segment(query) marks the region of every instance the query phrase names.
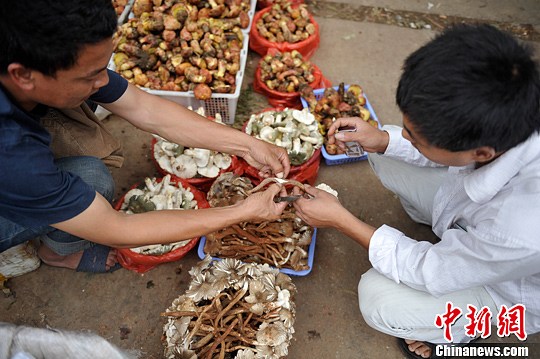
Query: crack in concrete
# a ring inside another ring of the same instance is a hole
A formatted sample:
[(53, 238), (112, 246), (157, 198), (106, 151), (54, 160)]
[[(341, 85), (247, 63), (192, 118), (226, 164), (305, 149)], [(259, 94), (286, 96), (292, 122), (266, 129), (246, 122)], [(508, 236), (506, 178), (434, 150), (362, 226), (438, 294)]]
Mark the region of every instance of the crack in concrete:
[(361, 21), (405, 27), (413, 29), (422, 29), (441, 30), (450, 25), (458, 23), (473, 24), (486, 23), (513, 34), (520, 39), (530, 41), (540, 42), (540, 33), (536, 30), (532, 24), (523, 24), (490, 20), (469, 18), (456, 16), (437, 14), (428, 14), (420, 12), (401, 10), (396, 10), (387, 8), (331, 2), (321, 2), (314, 0), (306, 0), (305, 2), (314, 16), (355, 21)]

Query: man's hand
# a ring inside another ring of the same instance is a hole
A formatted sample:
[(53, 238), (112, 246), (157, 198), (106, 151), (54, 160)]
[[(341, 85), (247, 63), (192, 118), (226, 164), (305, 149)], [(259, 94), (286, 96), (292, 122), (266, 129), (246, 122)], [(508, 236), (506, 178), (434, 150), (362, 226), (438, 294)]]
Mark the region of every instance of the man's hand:
[(261, 140), (255, 140), (247, 152), (241, 156), (252, 166), (259, 170), (259, 176), (265, 178), (270, 177), (287, 178), (290, 168), (290, 163), (287, 152), (285, 149), (265, 142)]
[[(355, 117), (350, 118), (340, 118), (336, 120), (328, 130), (328, 144), (335, 144), (345, 151), (345, 142), (353, 141), (359, 143), (367, 152), (384, 153), (388, 145), (389, 139), (388, 133), (372, 126), (362, 119)], [(356, 128), (356, 132), (342, 132), (336, 131), (342, 127), (352, 127)]]
[(273, 199), (279, 194), (281, 196), (286, 196), (287, 192), (284, 186), (274, 184), (265, 191), (253, 194), (246, 198), (240, 205), (249, 207), (250, 219), (252, 221), (273, 221), (279, 219), (281, 214), (287, 205), (287, 202), (275, 203)]
[[(334, 228), (338, 226), (340, 220), (344, 218), (343, 214), (348, 211), (342, 206), (337, 197), (325, 191), (317, 189), (304, 183), (305, 191), (313, 197), (309, 199), (304, 198), (300, 198), (293, 203), (296, 210), (296, 214), (310, 226), (319, 228), (330, 227)], [(299, 188), (295, 187), (293, 190), (293, 194), (297, 195), (302, 193)]]

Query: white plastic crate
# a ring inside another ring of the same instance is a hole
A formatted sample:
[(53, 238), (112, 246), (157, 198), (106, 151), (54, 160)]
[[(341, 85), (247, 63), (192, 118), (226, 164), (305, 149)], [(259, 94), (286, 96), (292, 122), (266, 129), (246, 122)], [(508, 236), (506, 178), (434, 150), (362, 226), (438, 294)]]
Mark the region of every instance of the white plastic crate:
[(124, 10), (118, 17), (118, 22), (117, 20), (118, 25), (122, 25), (127, 19), (135, 0), (129, 0), (126, 5)]
[(150, 93), (156, 95), (180, 104), (186, 107), (190, 106), (195, 109), (203, 107), (207, 116), (214, 117), (218, 112), (222, 117), (222, 121), (227, 124), (233, 124), (235, 120), (236, 110), (242, 84), (244, 72), (246, 67), (249, 37), (245, 33), (244, 41), (240, 55), (240, 69), (236, 75), (236, 88), (234, 93), (230, 94), (224, 94), (212, 93), (211, 99), (205, 100), (200, 100), (195, 98), (193, 91), (184, 92), (178, 91), (171, 91), (155, 90), (144, 88), (140, 88)]
[(257, 0), (251, 0), (250, 3), (250, 9), (248, 13), (250, 21), (249, 20), (249, 25), (247, 28), (242, 30), (243, 31), (245, 35), (249, 34), (253, 21), (254, 15), (256, 10)]

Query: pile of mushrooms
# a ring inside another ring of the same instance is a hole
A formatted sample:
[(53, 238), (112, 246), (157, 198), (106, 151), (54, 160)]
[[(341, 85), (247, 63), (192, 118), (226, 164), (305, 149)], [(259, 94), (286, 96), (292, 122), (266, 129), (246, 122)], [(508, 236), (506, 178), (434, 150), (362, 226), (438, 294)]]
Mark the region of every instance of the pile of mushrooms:
[[(303, 85), (300, 91), (302, 97), (307, 101), (310, 112), (313, 113), (316, 119), (320, 124), (320, 130), (324, 135), (335, 119), (343, 117), (359, 117), (374, 127), (378, 127), (377, 121), (372, 118), (368, 109), (364, 107), (366, 104), (366, 99), (364, 95), (363, 90), (360, 86), (355, 84), (347, 87), (343, 82), (339, 85), (337, 90), (333, 88), (326, 88), (322, 96), (318, 100), (311, 87)], [(325, 144), (326, 151), (332, 155), (345, 153), (336, 144), (331, 145)]]
[[(206, 242), (204, 248), (204, 252), (215, 257), (226, 258), (234, 258), (247, 262), (264, 263), (280, 268), (288, 268), (298, 271), (309, 269), (308, 260), (308, 248), (312, 241), (313, 229), (300, 219), (295, 213), (294, 207), (288, 206), (277, 221), (265, 221), (260, 223), (242, 222), (211, 233), (206, 236)], [(262, 189), (271, 182), (279, 179), (266, 179), (254, 188), (249, 179), (226, 172), (215, 180), (207, 195), (208, 201), (211, 207), (218, 207), (231, 205)], [(286, 184), (303, 187), (301, 183), (291, 180), (281, 180)]]
[(222, 0), (197, 1), (175, 0), (138, 0), (134, 3), (133, 12), (135, 16), (122, 25), (115, 35), (115, 52), (113, 59), (116, 71), (131, 82), (139, 86), (157, 90), (182, 91), (194, 91), (195, 97), (202, 100), (210, 98), (213, 93), (234, 93), (236, 86), (236, 75), (240, 70), (240, 54), (244, 39), (243, 29), (249, 27), (249, 1), (243, 0), (226, 1)]
[[(157, 210), (181, 210), (198, 209), (197, 201), (194, 199), (194, 195), (189, 188), (184, 188), (179, 184), (171, 182), (171, 176), (167, 175), (160, 181), (155, 178), (146, 178), (144, 187), (131, 189), (125, 195), (120, 210), (128, 214), (141, 213)], [(189, 243), (191, 239), (173, 243), (142, 246), (129, 249), (132, 251), (140, 254), (151, 255), (161, 255), (172, 251)]]
[(246, 133), (260, 139), (284, 148), (287, 150), (292, 165), (300, 165), (308, 161), (317, 149), (321, 147), (324, 141), (323, 137), (319, 131), (318, 123), (313, 115), (306, 109), (300, 110), (292, 109), (283, 109), (285, 110), (268, 111), (251, 115), (245, 130)]
[(276, 51), (274, 55), (267, 54), (259, 64), (261, 71), (261, 80), (269, 89), (281, 92), (288, 93), (298, 92), (301, 85), (308, 85), (316, 80), (313, 73), (314, 68), (310, 61), (304, 60), (302, 55), (296, 50), (289, 52), (282, 52)]
[(164, 357), (169, 359), (178, 358), (196, 359), (200, 358), (215, 359), (221, 358), (244, 359), (279, 359), (287, 356), (289, 344), (294, 332), (295, 306), (293, 299), (296, 293), (296, 288), (290, 277), (266, 265), (243, 263), (234, 259), (226, 259), (219, 261), (213, 261), (207, 257), (189, 271), (192, 279), (188, 290), (173, 301), (170, 307), (161, 315), (168, 318), (163, 330)]
[(265, 11), (255, 25), (258, 33), (269, 41), (279, 43), (283, 42), (292, 43), (296, 43), (305, 40), (316, 33), (316, 26), (311, 22), (311, 18), (306, 5), (302, 4), (293, 7), (290, 2), (282, 1), (271, 6), (267, 12), (266, 8)]
[[(192, 178), (199, 177), (214, 178), (218, 176), (221, 171), (230, 167), (232, 163), (232, 159), (230, 155), (225, 153), (199, 148), (186, 148), (183, 146), (169, 141), (157, 135), (153, 135), (157, 140), (153, 148), (154, 157), (160, 168), (166, 172), (181, 178)], [(196, 112), (201, 116), (205, 116), (204, 108), (200, 107)], [(221, 116), (217, 112), (215, 122), (222, 124)]]

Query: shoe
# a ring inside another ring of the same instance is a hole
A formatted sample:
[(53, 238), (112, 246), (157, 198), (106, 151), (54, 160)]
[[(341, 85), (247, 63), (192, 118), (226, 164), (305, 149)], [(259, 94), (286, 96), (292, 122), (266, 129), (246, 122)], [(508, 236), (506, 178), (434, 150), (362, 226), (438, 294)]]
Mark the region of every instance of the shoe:
[(113, 272), (121, 268), (120, 263), (116, 263), (113, 267), (108, 270), (106, 268), (106, 262), (109, 252), (111, 248), (107, 246), (99, 244), (95, 244), (83, 251), (83, 254), (79, 263), (76, 269), (77, 272), (102, 273)]

